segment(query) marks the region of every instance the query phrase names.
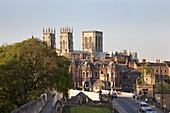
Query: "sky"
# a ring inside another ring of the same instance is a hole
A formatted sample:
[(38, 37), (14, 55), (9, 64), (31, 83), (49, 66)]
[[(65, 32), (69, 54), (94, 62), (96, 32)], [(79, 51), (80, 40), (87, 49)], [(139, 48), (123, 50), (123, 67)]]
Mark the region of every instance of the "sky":
[(56, 43), (59, 48), (59, 31), (60, 27), (64, 27), (68, 26), (73, 27), (74, 32), (73, 37), (74, 45), (74, 49), (81, 50), (82, 36), (81, 37), (82, 31), (91, 30), (96, 30), (103, 31), (103, 41), (104, 45), (103, 50), (106, 51), (122, 51), (126, 49), (138, 53), (138, 57), (140, 60), (144, 58), (148, 61), (156, 61), (156, 59), (160, 59), (161, 61), (170, 60), (170, 0), (0, 0), (0, 45), (5, 44), (11, 44), (25, 40), (32, 36), (32, 35), (41, 39), (42, 39), (42, 34), (43, 28), (56, 28), (57, 33), (56, 36)]

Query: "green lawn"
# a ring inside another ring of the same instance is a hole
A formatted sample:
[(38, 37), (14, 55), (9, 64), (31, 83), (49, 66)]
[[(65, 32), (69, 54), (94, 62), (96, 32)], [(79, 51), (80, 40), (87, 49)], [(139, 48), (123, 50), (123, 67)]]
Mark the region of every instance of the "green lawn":
[(70, 107), (70, 109), (71, 113), (111, 113), (110, 109), (109, 108), (95, 107), (94, 107), (80, 106), (78, 107)]

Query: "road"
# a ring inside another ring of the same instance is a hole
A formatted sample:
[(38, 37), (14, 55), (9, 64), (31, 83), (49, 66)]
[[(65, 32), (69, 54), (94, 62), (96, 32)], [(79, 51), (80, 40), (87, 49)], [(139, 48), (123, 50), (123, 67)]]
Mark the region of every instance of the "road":
[[(139, 111), (139, 102), (141, 101), (138, 101), (135, 99), (128, 97), (117, 97), (119, 98), (114, 98), (115, 101), (122, 107), (123, 107), (124, 110), (128, 113), (139, 113), (138, 109)], [(156, 113), (164, 113), (162, 112), (156, 108), (155, 108), (151, 106), (151, 108), (152, 108), (156, 111), (158, 112)]]

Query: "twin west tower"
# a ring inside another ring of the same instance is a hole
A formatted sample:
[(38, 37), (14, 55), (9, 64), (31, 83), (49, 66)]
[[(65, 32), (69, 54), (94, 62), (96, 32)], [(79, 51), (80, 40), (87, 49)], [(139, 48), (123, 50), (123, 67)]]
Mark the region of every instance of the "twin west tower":
[[(93, 31), (83, 31), (82, 34), (82, 51), (86, 51), (91, 53), (102, 52), (103, 52), (103, 32), (99, 31), (91, 30)], [(65, 54), (74, 52), (73, 43), (73, 28), (67, 27), (61, 27), (60, 30), (60, 46), (59, 44), (60, 49), (59, 49), (58, 53), (63, 55)], [(47, 29), (43, 29), (43, 40), (46, 44), (48, 47), (56, 49), (56, 30), (54, 29), (49, 28)]]

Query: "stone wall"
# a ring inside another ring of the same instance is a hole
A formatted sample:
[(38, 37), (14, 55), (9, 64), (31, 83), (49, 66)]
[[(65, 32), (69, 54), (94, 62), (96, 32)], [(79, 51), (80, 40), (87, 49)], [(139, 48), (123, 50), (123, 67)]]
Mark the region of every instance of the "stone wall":
[(38, 99), (31, 101), (30, 102), (25, 104), (13, 111), (10, 113), (37, 113), (41, 111), (42, 109), (46, 104), (49, 98), (48, 98), (47, 94), (42, 94)]
[[(170, 110), (170, 93), (164, 93), (163, 96), (163, 107), (169, 110)], [(162, 94), (160, 93), (155, 93), (155, 97), (158, 104), (159, 103), (161, 107), (162, 105)]]

